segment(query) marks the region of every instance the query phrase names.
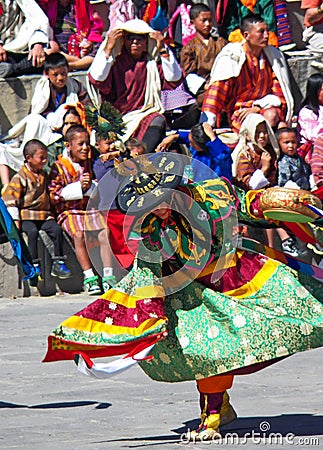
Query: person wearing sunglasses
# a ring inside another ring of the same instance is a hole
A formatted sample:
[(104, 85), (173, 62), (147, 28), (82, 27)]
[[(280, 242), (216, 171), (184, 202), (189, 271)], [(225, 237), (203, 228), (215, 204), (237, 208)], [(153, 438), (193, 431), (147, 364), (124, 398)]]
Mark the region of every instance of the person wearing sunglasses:
[(131, 137), (139, 139), (147, 145), (149, 152), (153, 152), (164, 136), (166, 124), (162, 107), (160, 93), (162, 89), (174, 89), (182, 80), (182, 71), (172, 52), (165, 44), (164, 37), (161, 32), (153, 30), (147, 23), (139, 19), (133, 19), (122, 24), (110, 32), (101, 46), (89, 70), (89, 80), (99, 91), (103, 100), (108, 101), (123, 114), (123, 119), (126, 125), (126, 131), (123, 137), (124, 142)]

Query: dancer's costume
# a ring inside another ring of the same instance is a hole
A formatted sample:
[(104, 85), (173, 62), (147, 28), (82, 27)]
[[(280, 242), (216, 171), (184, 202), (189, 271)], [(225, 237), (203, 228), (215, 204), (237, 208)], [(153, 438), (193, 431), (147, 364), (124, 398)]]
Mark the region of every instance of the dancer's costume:
[[(231, 232), (237, 217), (240, 222), (269, 226), (260, 210), (261, 191), (242, 192), (224, 179), (218, 178), (175, 188), (175, 206), (170, 216), (165, 221), (153, 214), (146, 215), (139, 229), (142, 237), (134, 267), (116, 286), (90, 305), (60, 324), (49, 336), (46, 361), (74, 358), (76, 354), (82, 354), (87, 362), (83, 371), (91, 371), (92, 363), (87, 358), (131, 353), (120, 363), (125, 365), (132, 355), (144, 356), (148, 352), (150, 357), (141, 361), (140, 366), (153, 380), (169, 382), (200, 380), (199, 390), (201, 394), (202, 423), (207, 428), (214, 418), (218, 421), (213, 429), (218, 430), (220, 409), (223, 404), (223, 393), (232, 383), (232, 375), (253, 372), (296, 352), (312, 349), (323, 345), (323, 292), (321, 283), (261, 254), (253, 253), (236, 248)], [(119, 206), (123, 210), (130, 206), (138, 210), (145, 209), (146, 195), (139, 195), (126, 187), (118, 196)], [(214, 383), (228, 380), (227, 386), (219, 390), (202, 390), (210, 376)], [(158, 201), (159, 185), (153, 192), (156, 204), (166, 200), (162, 193)]]

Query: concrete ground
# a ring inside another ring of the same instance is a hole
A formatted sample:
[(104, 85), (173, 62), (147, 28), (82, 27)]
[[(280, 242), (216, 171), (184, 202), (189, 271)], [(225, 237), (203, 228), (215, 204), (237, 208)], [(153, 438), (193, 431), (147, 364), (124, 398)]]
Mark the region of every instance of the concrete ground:
[(83, 294), (65, 296), (0, 299), (0, 384), (1, 388), (0, 449), (90, 449), (153, 449), (157, 450), (218, 448), (274, 449), (297, 448), (323, 448), (323, 349), (318, 349), (291, 357), (256, 374), (238, 377), (231, 391), (231, 397), (239, 418), (223, 430), (223, 442), (199, 443), (187, 443), (180, 438), (187, 427), (194, 428), (198, 423), (199, 412), (195, 382), (188, 382), (171, 385), (152, 381), (137, 367), (108, 380), (92, 380), (78, 373), (73, 362), (41, 363), (46, 350), (46, 337), (52, 329), (71, 314), (81, 309), (92, 300)]

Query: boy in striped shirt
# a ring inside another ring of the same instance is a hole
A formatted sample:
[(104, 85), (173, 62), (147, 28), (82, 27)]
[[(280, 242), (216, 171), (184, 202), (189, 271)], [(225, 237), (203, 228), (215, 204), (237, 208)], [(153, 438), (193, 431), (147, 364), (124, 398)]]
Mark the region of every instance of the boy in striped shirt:
[(19, 229), (27, 234), (29, 248), (36, 271), (39, 275), (41, 274), (40, 261), (38, 257), (37, 241), (39, 230), (44, 230), (53, 241), (54, 245), (54, 259), (51, 271), (51, 275), (63, 279), (69, 278), (71, 274), (70, 270), (65, 265), (63, 253), (63, 237), (62, 230), (55, 219), (50, 205), (49, 196), (47, 190), (47, 175), (43, 169), (47, 161), (47, 148), (40, 140), (34, 139), (27, 142), (23, 150), (25, 161), (24, 165), (17, 174), (12, 177), (3, 194), (3, 199), (13, 220)]

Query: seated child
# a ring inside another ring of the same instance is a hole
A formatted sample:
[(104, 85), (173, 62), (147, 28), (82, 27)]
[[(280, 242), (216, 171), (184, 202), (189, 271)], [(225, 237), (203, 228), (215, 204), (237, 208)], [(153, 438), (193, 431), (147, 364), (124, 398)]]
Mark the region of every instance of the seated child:
[(76, 106), (72, 106), (66, 105), (66, 112), (63, 118), (63, 124), (61, 130), (60, 129), (61, 137), (57, 141), (49, 145), (48, 146), (48, 159), (46, 164), (44, 168), (45, 172), (49, 174), (53, 163), (58, 159), (59, 155), (63, 154), (65, 147), (64, 141), (66, 133), (72, 125), (79, 125), (86, 126), (86, 122), (81, 118), (84, 113), (84, 107), (79, 102)]
[[(137, 248), (137, 243), (131, 242), (126, 243), (126, 237), (133, 221), (133, 217), (122, 213), (116, 206), (115, 199), (121, 179), (114, 169), (115, 165), (115, 159), (120, 160), (120, 153), (128, 153), (132, 157), (137, 156), (146, 152), (145, 144), (134, 138), (130, 138), (124, 145), (118, 138), (118, 133), (120, 136), (124, 125), (122, 121), (113, 121), (114, 114), (121, 119), (121, 114), (114, 108), (110, 104), (109, 109), (109, 119), (110, 125), (113, 125), (113, 130), (107, 131), (101, 129), (96, 119), (93, 123), (89, 120), (96, 132), (96, 146), (100, 154), (92, 166), (98, 183), (99, 203), (98, 208), (102, 213), (106, 219), (108, 227), (110, 231), (109, 238), (112, 251), (121, 264), (127, 268), (132, 264)], [(100, 111), (96, 117), (100, 116), (105, 118)], [(103, 102), (103, 106), (107, 105), (107, 102)], [(108, 174), (109, 172), (111, 176), (104, 176)]]
[(297, 133), (296, 129), (286, 127), (276, 130), (276, 136), (280, 149), (281, 155), (278, 161), (278, 186), (285, 187), (308, 190), (310, 189), (310, 184), (309, 179), (311, 171), (309, 166), (302, 157), (298, 155), (297, 148)]
[(247, 191), (251, 189), (260, 189), (277, 185), (277, 160), (279, 156), (279, 146), (272, 129), (264, 117), (259, 114), (252, 113), (248, 115), (241, 127), (239, 141), (232, 154), (233, 164), (232, 168), (234, 184)]
[[(271, 127), (265, 118), (261, 114), (250, 113), (244, 121), (241, 127), (239, 141), (235, 149), (232, 154), (233, 164), (233, 180), (234, 184), (247, 191), (252, 189), (256, 190), (277, 185), (278, 171), (278, 165), (277, 161), (280, 153), (279, 146)], [(277, 228), (276, 230), (281, 240), (282, 250), (291, 256), (296, 257), (300, 255), (301, 251), (297, 248), (295, 240), (282, 228)], [(269, 247), (274, 247), (274, 229), (267, 229), (266, 233)]]
[(63, 253), (63, 235), (62, 230), (56, 221), (52, 212), (47, 189), (47, 174), (42, 170), (47, 160), (47, 147), (41, 142), (35, 139), (26, 143), (23, 151), (25, 160), (25, 164), (16, 175), (15, 174), (4, 191), (3, 199), (8, 208), (10, 214), (14, 220), (18, 228), (28, 236), (28, 244), (34, 265), (37, 273), (41, 274), (40, 261), (38, 257), (37, 240), (39, 231), (44, 230), (53, 241), (54, 245), (54, 252), (55, 256), (51, 270), (51, 275), (63, 279), (69, 278), (71, 274), (70, 270), (65, 265)]
[(98, 181), (109, 171), (114, 168), (114, 160), (119, 158), (120, 154), (120, 146), (124, 147), (124, 145), (120, 140), (119, 142), (115, 132), (109, 132), (101, 134), (100, 132), (96, 132), (96, 147), (99, 152), (99, 157), (95, 161), (93, 165), (93, 170)]
[(214, 178), (214, 176), (223, 176), (230, 180), (232, 179), (232, 167), (231, 151), (215, 134), (210, 124), (206, 123), (193, 125), (191, 131), (182, 131), (166, 136), (157, 148), (157, 151), (164, 151), (168, 150), (173, 142), (187, 145), (190, 150), (192, 158), (193, 181), (201, 181), (207, 179)]
[(145, 143), (135, 138), (130, 138), (124, 143), (118, 139), (117, 133), (109, 131), (104, 133), (100, 132), (96, 132), (96, 147), (99, 153), (99, 157), (95, 161), (93, 165), (93, 169), (97, 179), (99, 181), (107, 172), (115, 167), (114, 163), (116, 159), (119, 160), (122, 155), (128, 159), (148, 152)]
[[(66, 112), (65, 105), (80, 102), (86, 104), (91, 102), (84, 86), (78, 81), (68, 76), (68, 64), (66, 58), (59, 53), (53, 53), (46, 56), (44, 67), (44, 76), (37, 82), (31, 103), (31, 113), (9, 130), (7, 136), (8, 139), (15, 138), (24, 133), (23, 141), (21, 147), (21, 153), (26, 142), (32, 139), (39, 139), (47, 146), (55, 142), (62, 137), (58, 131), (62, 128), (63, 118)], [(9, 173), (9, 168), (0, 168), (1, 180), (4, 185), (8, 183), (10, 178)], [(9, 145), (7, 150), (10, 151)]]
[(193, 4), (190, 10), (190, 20), (196, 30), (196, 35), (182, 48), (180, 64), (182, 69), (186, 75), (186, 84), (190, 92), (197, 97), (197, 102), (200, 108), (202, 106), (205, 93), (207, 89), (214, 60), (217, 55), (226, 44), (225, 39), (213, 34), (213, 26), (214, 22), (212, 13), (210, 9), (207, 5), (201, 3)]
[(51, 170), (49, 187), (50, 199), (56, 211), (58, 222), (66, 233), (73, 239), (77, 258), (84, 273), (84, 286), (89, 295), (96, 295), (101, 293), (98, 276), (94, 274), (89, 253), (86, 244), (86, 237), (95, 236), (100, 243), (100, 254), (103, 265), (102, 287), (105, 291), (115, 284), (112, 265), (112, 257), (108, 240), (109, 230), (106, 225), (103, 215), (95, 209), (87, 209), (89, 198), (94, 190), (96, 185), (93, 180), (91, 161), (89, 157), (90, 152), (89, 133), (84, 127), (76, 125), (70, 127), (66, 134), (66, 156), (61, 156), (53, 165)]
[(130, 156), (133, 157), (147, 153), (148, 151), (146, 144), (136, 138), (129, 138), (125, 143), (126, 149), (130, 152)]

